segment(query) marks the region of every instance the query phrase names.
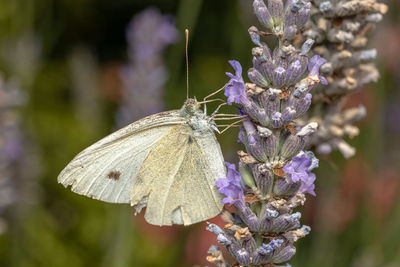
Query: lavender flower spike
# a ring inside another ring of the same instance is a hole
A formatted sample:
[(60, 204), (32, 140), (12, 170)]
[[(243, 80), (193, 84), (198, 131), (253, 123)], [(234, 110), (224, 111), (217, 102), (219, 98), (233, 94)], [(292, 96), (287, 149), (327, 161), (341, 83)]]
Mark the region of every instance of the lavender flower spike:
[[(175, 26), (173, 18), (169, 15), (163, 15), (157, 8), (148, 8), (133, 17), (126, 30), (126, 37), (128, 45), (128, 50), (129, 60), (126, 65), (121, 68), (120, 75), (124, 88), (122, 92), (121, 102), (116, 119), (118, 126), (123, 126), (141, 117), (154, 113), (159, 112), (164, 109), (163, 93), (165, 84), (168, 78), (168, 72), (164, 63), (163, 54), (167, 46), (178, 41), (178, 31)], [(153, 73), (153, 75), (143, 75), (147, 73)]]
[[(378, 21), (387, 10), (387, 6), (375, 0), (367, 1), (281, 0), (252, 0), (254, 12), (263, 28), (250, 27), (250, 37), (255, 46), (251, 51), (252, 66), (247, 66), (247, 75), (251, 83), (245, 83), (242, 77), (242, 68), (237, 61), (229, 61), (236, 73), (227, 75), (231, 78), (225, 91), (229, 104), (236, 103), (240, 105), (239, 110), (247, 115), (239, 132), (239, 138), (246, 151), (239, 151), (242, 178), (233, 165), (228, 163), (228, 177), (216, 181), (220, 192), (226, 195), (224, 202), (233, 204), (232, 216), (222, 216), (227, 224), (223, 235), (219, 234), (218, 228), (212, 228), (221, 244), (235, 262), (225, 262), (216, 267), (284, 266), (296, 253), (295, 242), (309, 233), (311, 228), (300, 224), (300, 213), (294, 210), (305, 203), (305, 194), (314, 195), (316, 175), (311, 171), (318, 166), (318, 160), (312, 152), (303, 150), (311, 145), (329, 152), (336, 148), (346, 156), (355, 153), (342, 137), (358, 135), (359, 130), (351, 124), (365, 113), (361, 108), (342, 111), (343, 96), (378, 78), (377, 69), (368, 62), (375, 57), (375, 51), (366, 49), (367, 39), (365, 35), (372, 24)], [(277, 38), (276, 42), (265, 42), (263, 31)], [(209, 261), (215, 264), (216, 257), (223, 254), (215, 252), (215, 256)], [(341, 24), (335, 23), (340, 18)]]
[(228, 169), (227, 172), (227, 177), (225, 178), (221, 178), (216, 181), (216, 184), (219, 188), (219, 192), (225, 195), (227, 197), (222, 200), (222, 203), (226, 204), (228, 203), (232, 205), (233, 204), (238, 201), (242, 201), (244, 197), (243, 188), (242, 190), (241, 183), (241, 174), (237, 171), (236, 170), (235, 164), (231, 164), (227, 162), (225, 163)]
[(240, 63), (238, 61), (234, 60), (230, 60), (229, 62), (235, 71), (235, 76), (231, 73), (227, 72), (226, 75), (231, 78), (227, 84), (226, 88), (225, 89), (225, 96), (227, 96), (227, 101), (229, 105), (231, 105), (233, 101), (235, 103), (240, 104), (240, 96), (244, 94), (245, 92), (245, 85), (242, 76), (242, 67)]

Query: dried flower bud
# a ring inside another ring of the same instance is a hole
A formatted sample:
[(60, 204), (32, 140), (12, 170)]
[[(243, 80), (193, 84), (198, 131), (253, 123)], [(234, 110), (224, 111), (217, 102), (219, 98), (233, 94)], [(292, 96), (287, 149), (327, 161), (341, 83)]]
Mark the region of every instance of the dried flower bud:
[(307, 39), (303, 44), (302, 46), (300, 55), (306, 55), (310, 50), (315, 42), (313, 39)]
[(207, 227), (205, 228), (209, 231), (217, 235), (224, 235), (224, 231), (218, 226), (212, 223), (209, 223)]
[(318, 127), (318, 123), (314, 122), (311, 122), (302, 128), (297, 134), (297, 136), (301, 137), (309, 135), (315, 132)]
[(248, 31), (251, 38), (252, 42), (258, 46), (262, 46), (261, 42), (260, 41), (260, 37), (258, 33), (257, 34), (258, 29), (254, 26), (250, 27)]

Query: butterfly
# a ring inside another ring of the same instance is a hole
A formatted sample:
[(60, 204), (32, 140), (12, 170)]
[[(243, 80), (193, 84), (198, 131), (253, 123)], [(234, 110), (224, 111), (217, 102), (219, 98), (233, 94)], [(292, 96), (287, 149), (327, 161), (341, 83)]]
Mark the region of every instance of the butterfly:
[(216, 179), (226, 177), (226, 171), (220, 146), (214, 134), (217, 129), (212, 116), (208, 116), (201, 110), (199, 102), (194, 99), (188, 98), (180, 110), (175, 110), (158, 113), (139, 120), (113, 133), (90, 146), (77, 155), (62, 171), (58, 177), (58, 182), (66, 187), (71, 186), (71, 190), (76, 193), (107, 202), (116, 203), (130, 203), (138, 214), (146, 206), (145, 218), (148, 223), (159, 226), (177, 224), (189, 225), (212, 218), (219, 214), (223, 210), (222, 197), (215, 184)]

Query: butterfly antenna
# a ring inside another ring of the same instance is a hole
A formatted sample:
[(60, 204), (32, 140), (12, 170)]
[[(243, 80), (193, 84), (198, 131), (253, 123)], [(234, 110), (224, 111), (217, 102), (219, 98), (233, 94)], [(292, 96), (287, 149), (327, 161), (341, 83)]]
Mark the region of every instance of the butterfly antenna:
[(189, 34), (189, 30), (187, 29), (185, 29), (185, 41), (186, 39), (185, 46), (186, 64), (186, 75), (187, 95), (187, 99), (189, 99), (189, 65), (188, 50)]

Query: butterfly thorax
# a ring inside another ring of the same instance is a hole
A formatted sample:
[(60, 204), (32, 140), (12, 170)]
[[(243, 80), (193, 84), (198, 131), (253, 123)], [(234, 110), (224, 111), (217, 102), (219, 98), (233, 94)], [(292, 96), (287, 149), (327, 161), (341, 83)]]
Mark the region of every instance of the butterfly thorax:
[(202, 133), (207, 132), (211, 130), (211, 131), (215, 128), (215, 124), (213, 120), (208, 116), (204, 113), (196, 99), (187, 99), (181, 109), (181, 115), (188, 120), (187, 121), (187, 122), (190, 127), (197, 132), (201, 134)]

